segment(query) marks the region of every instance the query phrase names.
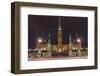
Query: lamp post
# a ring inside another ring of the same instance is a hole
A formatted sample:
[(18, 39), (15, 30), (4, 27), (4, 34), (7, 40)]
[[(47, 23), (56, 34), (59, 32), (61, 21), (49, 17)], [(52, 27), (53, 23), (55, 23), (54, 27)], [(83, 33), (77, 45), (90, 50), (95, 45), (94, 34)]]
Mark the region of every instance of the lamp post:
[(40, 38), (38, 38), (38, 57), (42, 56), (41, 55), (41, 49), (40, 44), (44, 41)]
[(42, 41), (41, 37), (40, 39), (39, 37), (38, 42), (41, 43)]
[(79, 39), (78, 37), (77, 42), (80, 43), (81, 41), (80, 37)]
[(81, 39), (79, 37), (77, 40), (78, 45), (79, 43), (78, 52), (78, 56), (81, 56)]

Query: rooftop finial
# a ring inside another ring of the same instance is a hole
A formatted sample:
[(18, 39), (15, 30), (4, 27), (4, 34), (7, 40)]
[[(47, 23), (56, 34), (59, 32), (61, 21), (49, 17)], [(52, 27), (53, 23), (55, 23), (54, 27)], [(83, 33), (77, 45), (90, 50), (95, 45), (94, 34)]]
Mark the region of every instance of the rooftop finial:
[(61, 26), (61, 18), (59, 16), (59, 26)]
[(61, 30), (61, 18), (59, 16), (59, 30)]

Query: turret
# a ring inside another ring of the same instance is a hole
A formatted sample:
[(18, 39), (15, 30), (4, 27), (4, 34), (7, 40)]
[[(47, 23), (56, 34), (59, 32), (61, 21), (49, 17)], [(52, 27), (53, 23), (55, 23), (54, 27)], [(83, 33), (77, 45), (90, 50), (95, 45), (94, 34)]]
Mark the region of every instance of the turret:
[(48, 44), (47, 50), (48, 52), (48, 56), (52, 56), (51, 51), (52, 51), (51, 48), (51, 35), (49, 33)]
[(69, 56), (72, 56), (72, 44), (71, 33), (69, 36)]

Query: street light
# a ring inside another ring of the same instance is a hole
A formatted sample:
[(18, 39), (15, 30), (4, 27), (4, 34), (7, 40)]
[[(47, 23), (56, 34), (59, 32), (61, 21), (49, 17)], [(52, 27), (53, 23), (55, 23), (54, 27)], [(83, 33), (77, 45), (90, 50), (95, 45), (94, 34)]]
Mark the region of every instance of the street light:
[(77, 42), (79, 44), (78, 47), (79, 51), (82, 46), (81, 44), (82, 42), (80, 38), (79, 39), (78, 37)]
[(77, 41), (78, 43), (81, 42), (80, 38), (78, 38)]
[(39, 37), (38, 42), (41, 43), (42, 41), (41, 37), (40, 39)]

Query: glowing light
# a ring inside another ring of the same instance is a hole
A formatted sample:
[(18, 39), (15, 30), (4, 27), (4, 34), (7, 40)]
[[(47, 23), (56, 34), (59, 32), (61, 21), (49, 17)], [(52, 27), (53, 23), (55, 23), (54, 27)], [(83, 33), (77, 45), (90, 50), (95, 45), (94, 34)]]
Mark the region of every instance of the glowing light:
[(39, 37), (38, 42), (41, 43), (42, 41), (41, 37), (40, 39)]
[(58, 52), (61, 52), (62, 51), (60, 47), (58, 50)]
[(78, 43), (82, 41), (78, 38), (77, 41)]
[(75, 50), (74, 46), (73, 49), (74, 50)]

